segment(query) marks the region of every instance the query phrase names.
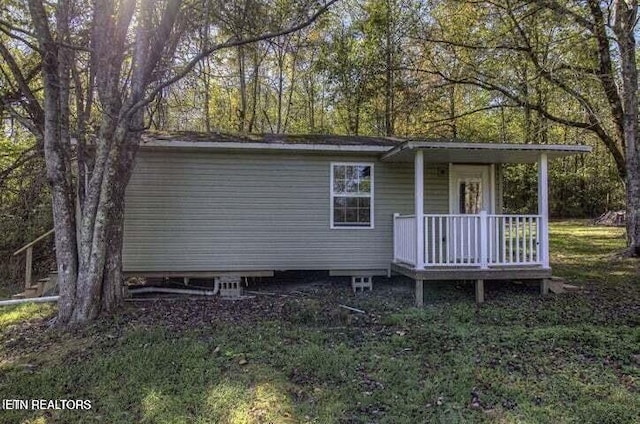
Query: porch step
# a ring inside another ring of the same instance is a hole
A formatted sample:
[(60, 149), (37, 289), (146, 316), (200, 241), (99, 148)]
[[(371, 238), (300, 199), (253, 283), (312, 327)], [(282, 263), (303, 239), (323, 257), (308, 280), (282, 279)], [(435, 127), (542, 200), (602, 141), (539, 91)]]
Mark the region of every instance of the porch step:
[(50, 277), (43, 278), (32, 284), (28, 287), (22, 292), (12, 296), (12, 298), (16, 299), (20, 299), (41, 297), (44, 295), (50, 294), (51, 291), (54, 290), (57, 284), (57, 279), (54, 272), (48, 276)]
[(26, 288), (24, 292), (12, 296), (13, 298), (18, 299), (31, 298), (40, 297), (39, 290), (40, 290), (38, 285), (33, 285), (27, 288)]
[(563, 278), (553, 276), (549, 281), (549, 289), (552, 293), (559, 294), (569, 292), (578, 292), (583, 291), (583, 287), (570, 284)]
[(552, 277), (552, 278), (548, 280), (548, 284), (549, 290), (553, 293), (557, 294), (564, 293), (565, 291), (564, 286), (566, 282), (567, 281), (562, 278), (558, 277)]
[(569, 284), (564, 284), (564, 286), (563, 287), (566, 292), (580, 292), (584, 291), (584, 288), (582, 286), (578, 286)]
[(56, 292), (58, 283), (57, 272), (51, 272), (47, 277), (40, 280), (38, 282), (42, 287), (40, 296), (49, 296), (57, 293)]

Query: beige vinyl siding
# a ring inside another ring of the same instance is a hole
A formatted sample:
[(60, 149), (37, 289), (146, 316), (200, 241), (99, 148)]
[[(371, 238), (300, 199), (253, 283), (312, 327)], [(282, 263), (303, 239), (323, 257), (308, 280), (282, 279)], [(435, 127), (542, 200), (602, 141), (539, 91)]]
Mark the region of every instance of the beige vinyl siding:
[[(413, 165), (405, 163), (381, 163), (372, 155), (329, 155), (262, 152), (257, 153), (154, 151), (143, 151), (139, 154), (135, 170), (127, 190), (125, 215), (124, 266), (126, 271), (209, 271), (310, 269), (327, 270), (354, 269), (386, 269), (392, 259), (392, 214), (413, 212)], [(330, 162), (374, 162), (374, 229), (330, 229)], [(425, 212), (444, 213), (448, 212), (448, 178), (446, 165), (426, 165), (425, 170)]]
[(503, 212), (503, 169), (503, 164), (496, 164), (495, 167), (496, 170), (495, 175), (496, 194), (495, 199), (496, 199), (495, 212), (497, 214), (502, 214)]
[[(424, 163), (424, 205), (423, 209), (425, 214), (445, 214), (449, 213), (449, 164), (442, 164)], [(409, 166), (413, 174), (413, 163)], [(413, 179), (411, 185), (413, 190)], [(412, 190), (411, 195), (413, 198), (413, 192)], [(414, 213), (412, 208), (411, 213)]]

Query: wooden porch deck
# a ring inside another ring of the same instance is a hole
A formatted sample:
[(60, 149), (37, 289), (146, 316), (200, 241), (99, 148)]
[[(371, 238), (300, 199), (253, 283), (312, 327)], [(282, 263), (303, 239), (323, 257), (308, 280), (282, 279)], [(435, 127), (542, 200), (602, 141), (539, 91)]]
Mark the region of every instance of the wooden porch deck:
[(484, 269), (477, 267), (464, 266), (456, 267), (429, 267), (419, 270), (412, 266), (407, 264), (392, 262), (390, 267), (391, 271), (406, 276), (415, 280), (415, 298), (416, 306), (421, 307), (424, 303), (424, 281), (450, 281), (471, 280), (475, 282), (475, 297), (477, 305), (484, 303), (484, 280), (491, 280), (517, 281), (527, 280), (534, 280), (540, 282), (540, 295), (547, 295), (549, 290), (549, 281), (552, 275), (552, 269), (539, 266), (501, 266)]
[(487, 269), (482, 269), (478, 267), (469, 266), (427, 267), (423, 270), (419, 270), (410, 265), (402, 263), (391, 263), (391, 271), (406, 276), (415, 280), (445, 281), (454, 280), (535, 280), (551, 278), (552, 272), (551, 268), (544, 268), (540, 266), (520, 266), (514, 265), (491, 267)]

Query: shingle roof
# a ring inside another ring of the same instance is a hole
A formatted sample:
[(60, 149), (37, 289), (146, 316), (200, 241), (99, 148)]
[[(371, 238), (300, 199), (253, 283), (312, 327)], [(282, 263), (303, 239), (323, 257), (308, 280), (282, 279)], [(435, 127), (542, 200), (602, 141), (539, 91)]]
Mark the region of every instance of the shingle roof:
[(385, 146), (392, 147), (408, 140), (403, 138), (391, 137), (359, 136), (310, 134), (308, 135), (274, 134), (240, 134), (218, 133), (214, 132), (208, 133), (179, 131), (169, 132), (154, 132), (150, 131), (143, 134), (143, 141), (182, 141), (189, 142), (242, 143), (287, 144), (296, 145), (300, 144), (327, 145), (374, 146)]
[(336, 135), (321, 135), (243, 134), (183, 132), (145, 132), (142, 137), (142, 146), (147, 148), (174, 149), (245, 149), (254, 150), (259, 149), (296, 151), (353, 152), (382, 154), (381, 161), (412, 161), (415, 150), (427, 150), (426, 161), (445, 163), (449, 162), (472, 163), (527, 163), (536, 162), (541, 153), (546, 153), (551, 158), (589, 152), (592, 148), (582, 145), (553, 145), (510, 143), (493, 143), (471, 142), (452, 139), (436, 138), (410, 138)]

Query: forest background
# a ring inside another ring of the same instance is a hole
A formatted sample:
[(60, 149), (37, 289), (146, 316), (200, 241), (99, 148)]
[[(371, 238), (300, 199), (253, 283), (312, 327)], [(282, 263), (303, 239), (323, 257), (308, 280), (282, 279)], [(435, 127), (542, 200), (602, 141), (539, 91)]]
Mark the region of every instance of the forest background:
[[(598, 65), (596, 39), (587, 37), (578, 20), (549, 6), (556, 4), (575, 8), (572, 2), (550, 2), (415, 0), (342, 0), (334, 4), (311, 25), (290, 33), (217, 51), (197, 62), (191, 72), (172, 85), (162, 88), (143, 112), (148, 130), (249, 133), (332, 134), (438, 138), (482, 142), (589, 144), (595, 152), (555, 161), (550, 166), (550, 215), (555, 218), (591, 218), (609, 210), (625, 209), (625, 188), (614, 156), (593, 127), (577, 125), (595, 118), (605, 131), (614, 132), (615, 120), (598, 76), (587, 71)], [(38, 101), (44, 96), (40, 80), (41, 56), (30, 46), (30, 21), (23, 1), (1, 1), (0, 24), (0, 99), (0, 258), (0, 281), (19, 280), (23, 257), (6, 260), (15, 249), (52, 228), (51, 199), (41, 142), (34, 134), (20, 84), (27, 84)], [(172, 67), (180, 67), (211, 43), (219, 43), (246, 30), (247, 24), (269, 3), (271, 18), (295, 5), (293, 1), (262, 2), (237, 0), (221, 2), (206, 2), (212, 25), (194, 25), (174, 48)], [(536, 211), (536, 170), (532, 165), (505, 166), (505, 208), (510, 214)], [(36, 251), (35, 263), (47, 269), (52, 264), (37, 259), (52, 258), (51, 248)], [(84, 69), (72, 69), (72, 79), (83, 79)], [(16, 81), (14, 65), (20, 69), (25, 81)], [(71, 114), (82, 113), (82, 100)]]

